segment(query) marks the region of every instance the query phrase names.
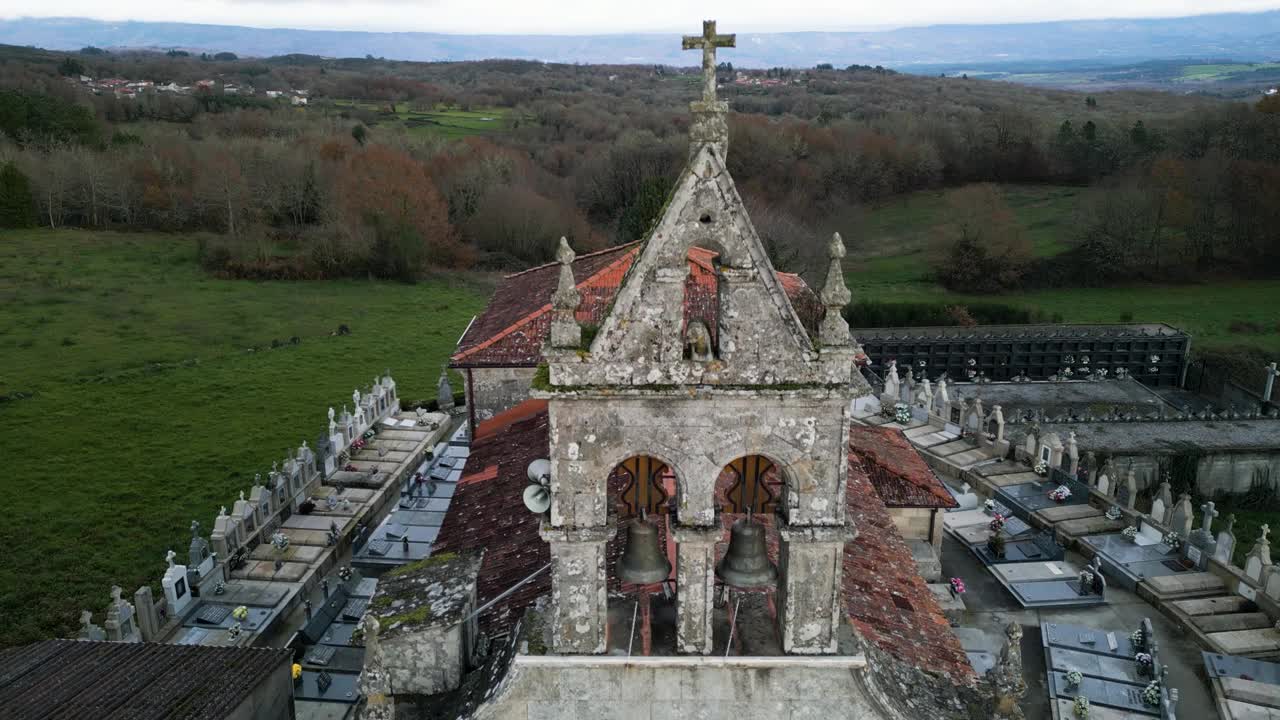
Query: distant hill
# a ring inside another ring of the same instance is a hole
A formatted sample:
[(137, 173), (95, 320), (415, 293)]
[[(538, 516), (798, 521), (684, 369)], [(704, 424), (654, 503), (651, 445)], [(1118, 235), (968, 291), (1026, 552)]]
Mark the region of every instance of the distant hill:
[[(1053, 60), (1079, 60), (1103, 63), (1186, 57), (1228, 57), (1238, 60), (1280, 59), (1280, 10), (1260, 13), (1206, 15), (1180, 18), (1073, 21), (996, 25), (943, 25), (868, 32), (738, 33), (738, 49), (725, 53), (725, 59), (744, 67), (870, 64), (909, 69), (915, 65)], [(0, 20), (0, 43), (70, 51), (89, 45), (107, 48), (178, 48), (202, 51), (226, 51), (258, 57), (298, 53), (337, 57), (375, 56), (391, 59), (426, 61), (507, 58), (559, 62), (692, 65), (698, 62), (692, 53), (682, 53), (674, 36), (659, 34), (560, 36), (536, 35), (458, 35), (418, 32), (396, 33), (267, 29), (232, 26), (142, 22), (109, 22), (72, 18), (38, 19)], [(732, 31), (732, 18), (721, 18), (721, 30)]]

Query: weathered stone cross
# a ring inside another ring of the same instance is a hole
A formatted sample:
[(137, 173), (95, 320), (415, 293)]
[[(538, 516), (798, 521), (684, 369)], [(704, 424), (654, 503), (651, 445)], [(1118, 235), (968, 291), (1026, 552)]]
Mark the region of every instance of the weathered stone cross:
[(1267, 374), (1265, 387), (1263, 396), (1263, 400), (1267, 402), (1271, 400), (1274, 384), (1276, 377), (1280, 375), (1280, 371), (1275, 361), (1264, 368)]
[(1203, 523), (1202, 528), (1206, 536), (1212, 532), (1212, 526), (1213, 522), (1220, 513), (1215, 508), (1215, 503), (1211, 501), (1201, 506), (1203, 514)]
[(703, 74), (704, 78), (703, 103), (716, 103), (716, 88), (717, 84), (716, 69), (716, 49), (720, 47), (736, 47), (736, 34), (718, 35), (716, 31), (716, 20), (703, 21), (703, 34), (699, 36), (683, 36), (683, 50), (701, 49), (703, 53)]

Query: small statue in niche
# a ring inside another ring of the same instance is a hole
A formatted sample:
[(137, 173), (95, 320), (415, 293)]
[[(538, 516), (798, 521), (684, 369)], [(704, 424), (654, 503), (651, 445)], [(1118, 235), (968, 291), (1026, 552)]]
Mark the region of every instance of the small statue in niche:
[(711, 335), (709, 330), (705, 323), (700, 320), (690, 320), (687, 325), (685, 333), (685, 347), (688, 358), (696, 362), (709, 362), (714, 360), (714, 354)]

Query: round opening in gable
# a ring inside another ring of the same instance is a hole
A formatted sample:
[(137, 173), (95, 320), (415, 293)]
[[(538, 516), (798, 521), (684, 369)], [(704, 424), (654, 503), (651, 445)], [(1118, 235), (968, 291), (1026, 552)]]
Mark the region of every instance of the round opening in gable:
[(703, 224), (711, 224), (713, 221), (711, 214), (707, 213), (701, 214), (700, 221)]

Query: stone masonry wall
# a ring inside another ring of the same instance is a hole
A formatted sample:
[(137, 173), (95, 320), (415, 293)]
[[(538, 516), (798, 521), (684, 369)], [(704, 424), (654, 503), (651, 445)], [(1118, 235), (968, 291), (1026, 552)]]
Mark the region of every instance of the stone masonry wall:
[(686, 525), (712, 525), (715, 521), (714, 485), (723, 467), (739, 457), (758, 454), (769, 458), (779, 467), (789, 488), (788, 521), (795, 524), (834, 525), (843, 523), (848, 431), (847, 399), (839, 394), (809, 391), (764, 398), (754, 393), (723, 396), (713, 403), (678, 394), (667, 397), (609, 397), (551, 402), (552, 432), (550, 447), (554, 500), (550, 522), (555, 526), (591, 527), (604, 525), (607, 519), (606, 480), (615, 466), (631, 456), (648, 455), (665, 462), (677, 475), (679, 520)]
[[(851, 658), (837, 658), (844, 661), (823, 665), (788, 662), (794, 658), (744, 658), (722, 664), (664, 663), (658, 657), (636, 664), (611, 663), (592, 666), (570, 665), (542, 664), (538, 657), (520, 656), (496, 695), (474, 715), (477, 720), (706, 720), (777, 720), (781, 718), (811, 718), (815, 720), (905, 720), (906, 716), (882, 703), (874, 689), (867, 687), (868, 673)], [(912, 720), (936, 717), (927, 710)]]
[(488, 419), (528, 399), (530, 386), (536, 370), (532, 368), (476, 368), (465, 371), (471, 373), (471, 383), (467, 391), (467, 401), (474, 407), (476, 420), (480, 422)]
[(462, 625), (458, 624), (449, 628), (435, 627), (427, 631), (411, 633), (381, 642), (381, 649), (385, 671), (388, 677), (390, 693), (395, 695), (412, 694), (429, 695), (454, 689), (458, 686), (465, 668), (463, 649)]

